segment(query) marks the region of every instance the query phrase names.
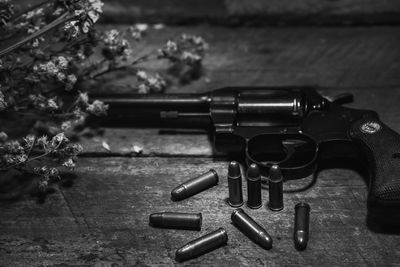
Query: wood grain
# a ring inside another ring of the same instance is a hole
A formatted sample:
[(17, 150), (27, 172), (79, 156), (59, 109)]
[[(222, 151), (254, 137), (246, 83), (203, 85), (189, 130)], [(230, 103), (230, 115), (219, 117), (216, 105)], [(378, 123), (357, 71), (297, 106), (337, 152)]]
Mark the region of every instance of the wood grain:
[[(400, 32), (398, 27), (367, 27), (345, 28), (323, 27), (310, 28), (304, 27), (293, 27), (277, 28), (273, 27), (253, 28), (242, 27), (234, 28), (201, 26), (197, 27), (168, 27), (161, 31), (151, 30), (143, 42), (132, 42), (133, 49), (138, 57), (158, 49), (168, 40), (183, 33), (200, 35), (209, 43), (210, 47), (204, 60), (204, 77), (185, 86), (173, 86), (169, 92), (202, 92), (227, 86), (262, 86), (297, 85), (318, 85), (322, 87), (354, 87), (385, 88), (389, 89), (400, 85), (400, 78), (398, 74), (400, 69)], [(132, 82), (132, 75), (120, 73), (116, 79), (111, 79), (96, 87), (96, 91), (103, 91), (107, 92), (116, 86), (121, 87)], [(153, 61), (140, 66), (152, 70), (161, 70), (169, 66), (167, 62)], [(126, 26), (117, 26), (121, 29)]]
[(399, 23), (400, 6), (396, 0), (388, 0), (381, 2), (362, 0), (339, 0), (335, 1), (323, 0), (309, 0), (305, 1), (299, 0), (252, 0), (248, 1), (232, 0), (205, 1), (193, 0), (178, 0), (163, 2), (153, 0), (139, 1), (116, 0), (105, 3), (105, 20), (109, 22), (121, 22), (128, 23), (137, 21), (164, 22), (175, 24), (187, 24), (207, 21), (212, 23), (233, 25), (242, 24), (276, 24), (328, 24), (333, 25)]
[[(109, 23), (128, 23), (143, 22), (192, 25), (203, 22), (214, 24), (233, 25), (246, 25), (250, 24), (265, 25), (358, 25), (391, 24), (399, 24), (400, 4), (395, 0), (376, 1), (364, 0), (278, 0), (250, 0), (246, 1), (234, 0), (171, 0), (167, 1), (147, 0), (138, 0), (134, 1), (124, 0), (106, 0), (103, 9), (102, 21)], [(14, 0), (13, 3), (26, 5), (41, 2), (41, 0)]]
[[(274, 248), (267, 252), (250, 241), (230, 223), (230, 213), (234, 210), (226, 204), (227, 191), (226, 170), (227, 162), (204, 158), (153, 158), (100, 158), (82, 159), (77, 171), (77, 176), (72, 187), (66, 188), (61, 187), (40, 206), (32, 199), (10, 203), (0, 202), (0, 257), (4, 266), (23, 266), (28, 262), (33, 266), (46, 264), (89, 265), (114, 263), (118, 266), (129, 265), (174, 265), (174, 250), (189, 241), (218, 227), (226, 227), (229, 237), (228, 246), (180, 265), (226, 266), (231, 265), (237, 266), (281, 265), (328, 265), (332, 264), (345, 265), (388, 265), (397, 263), (400, 256), (396, 248), (400, 245), (400, 236), (372, 233), (365, 225), (365, 204), (367, 191), (365, 183), (355, 172), (347, 170), (326, 170), (320, 174), (315, 186), (303, 192), (285, 194), (285, 209), (281, 212), (271, 212), (264, 207), (257, 210), (244, 209), (267, 229), (274, 239)], [(148, 227), (148, 214), (161, 211), (175, 211), (202, 212), (204, 218), (202, 230), (198, 232), (160, 229)], [(176, 185), (209, 169), (214, 168), (220, 175), (219, 185), (181, 202), (171, 202), (170, 190)], [(311, 237), (307, 251), (297, 252), (293, 247), (292, 240), (294, 205), (301, 200), (311, 204)], [(299, 188), (310, 181), (306, 179), (285, 184), (286, 189)]]

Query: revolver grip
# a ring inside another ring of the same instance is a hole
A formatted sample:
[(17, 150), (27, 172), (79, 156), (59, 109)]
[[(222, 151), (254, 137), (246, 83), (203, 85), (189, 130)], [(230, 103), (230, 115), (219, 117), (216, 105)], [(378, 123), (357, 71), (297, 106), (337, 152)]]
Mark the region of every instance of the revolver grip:
[(350, 128), (349, 133), (352, 140), (360, 144), (365, 154), (370, 174), (368, 202), (368, 219), (385, 224), (395, 224), (400, 222), (400, 135), (381, 122), (376, 116), (369, 115), (353, 123)]

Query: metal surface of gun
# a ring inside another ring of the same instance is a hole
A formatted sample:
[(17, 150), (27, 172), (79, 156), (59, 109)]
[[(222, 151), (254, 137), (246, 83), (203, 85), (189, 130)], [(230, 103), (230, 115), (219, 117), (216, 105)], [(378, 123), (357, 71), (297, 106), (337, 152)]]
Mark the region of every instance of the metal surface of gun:
[(256, 163), (265, 177), (273, 164), (278, 164), (286, 180), (303, 178), (312, 174), (327, 162), (335, 162), (339, 160), (346, 162), (356, 162), (367, 174), (369, 183), (368, 206), (368, 216), (372, 219), (384, 222), (400, 222), (400, 135), (380, 121), (375, 111), (353, 109), (340, 105), (353, 100), (350, 94), (333, 100), (323, 97), (312, 87), (284, 87), (280, 88), (258, 87), (231, 87), (200, 94), (125, 95), (96, 97), (110, 105), (109, 122), (131, 125), (127, 122), (140, 120), (151, 126), (164, 127), (182, 126), (187, 127), (204, 127), (212, 133), (215, 150), (233, 155), (242, 155), (248, 165)]

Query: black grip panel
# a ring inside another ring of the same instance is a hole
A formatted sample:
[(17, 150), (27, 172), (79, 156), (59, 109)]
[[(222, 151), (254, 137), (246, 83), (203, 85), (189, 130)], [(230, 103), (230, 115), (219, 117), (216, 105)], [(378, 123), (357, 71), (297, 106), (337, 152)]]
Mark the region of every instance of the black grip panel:
[(349, 133), (351, 138), (360, 144), (365, 154), (370, 173), (370, 183), (368, 201), (368, 217), (374, 221), (391, 224), (395, 224), (400, 222), (400, 135), (385, 125), (376, 117), (369, 116), (355, 122), (351, 127)]

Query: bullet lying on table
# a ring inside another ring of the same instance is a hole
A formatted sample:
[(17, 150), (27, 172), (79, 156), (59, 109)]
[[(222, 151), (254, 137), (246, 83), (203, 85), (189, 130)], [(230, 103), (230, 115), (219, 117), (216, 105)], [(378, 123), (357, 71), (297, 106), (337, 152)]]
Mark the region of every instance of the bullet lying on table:
[(231, 216), (232, 222), (240, 228), (249, 238), (262, 247), (268, 250), (272, 248), (272, 239), (268, 232), (255, 221), (240, 208), (234, 211)]
[(185, 245), (177, 250), (175, 255), (176, 260), (180, 262), (188, 260), (199, 256), (227, 244), (228, 238), (225, 228), (220, 228), (216, 230), (190, 242)]
[(149, 216), (149, 224), (154, 227), (163, 228), (176, 229), (197, 230), (201, 230), (202, 220), (202, 213), (189, 213), (167, 212), (161, 212), (159, 213), (154, 213)]
[(181, 184), (174, 188), (171, 192), (171, 196), (173, 201), (177, 201), (185, 199), (213, 186), (218, 184), (219, 179), (216, 170), (210, 169), (209, 171), (199, 176), (189, 180)]
[(309, 221), (310, 205), (306, 203), (298, 203), (295, 207), (295, 216), (294, 237), (293, 235), (295, 248), (298, 250), (302, 250), (306, 249), (309, 238)]
[(242, 184), (242, 179), (239, 162), (233, 161), (228, 165), (228, 185), (229, 193), (228, 204), (233, 207), (239, 207), (243, 205)]

